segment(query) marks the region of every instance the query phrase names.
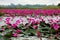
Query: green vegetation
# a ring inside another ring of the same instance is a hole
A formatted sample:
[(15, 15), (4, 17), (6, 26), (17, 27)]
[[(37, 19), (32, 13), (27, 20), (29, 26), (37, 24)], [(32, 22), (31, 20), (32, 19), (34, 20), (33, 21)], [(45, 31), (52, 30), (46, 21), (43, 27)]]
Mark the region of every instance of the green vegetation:
[(19, 5), (21, 4), (15, 5), (14, 4), (8, 5), (0, 5), (0, 9), (60, 9), (60, 3), (57, 5), (47, 5), (49, 6), (45, 5), (37, 5), (39, 4), (33, 5)]

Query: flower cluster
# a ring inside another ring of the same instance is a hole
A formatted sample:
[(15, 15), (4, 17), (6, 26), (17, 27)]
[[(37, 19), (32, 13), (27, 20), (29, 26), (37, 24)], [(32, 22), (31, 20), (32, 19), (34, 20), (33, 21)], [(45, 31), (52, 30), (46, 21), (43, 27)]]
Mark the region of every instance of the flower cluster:
[[(35, 36), (39, 37), (43, 36), (46, 37), (44, 36), (48, 37), (52, 35), (58, 37), (56, 36), (60, 34), (60, 18), (59, 13), (60, 15), (60, 9), (55, 9), (57, 10), (53, 9), (47, 10), (48, 9), (44, 10), (36, 9), (38, 10), (31, 9), (33, 10), (29, 9), (4, 9), (6, 10), (2, 9), (0, 11), (0, 17), (1, 15), (0, 20), (0, 35), (4, 37), (9, 37), (7, 38), (22, 36), (20, 37), (24, 36), (23, 37), (31, 36)], [(6, 17), (3, 17), (4, 15)], [(1, 16), (2, 14), (3, 16)], [(40, 17), (40, 15), (41, 15), (41, 16)], [(24, 35), (21, 35), (22, 34)]]
[[(23, 34), (22, 36), (26, 36), (27, 34), (28, 36), (33, 36), (34, 35), (34, 36), (40, 37), (40, 36), (45, 35), (46, 37), (47, 33), (49, 33), (49, 36), (51, 34), (55, 35), (55, 34), (59, 34), (59, 30), (60, 30), (60, 16), (38, 16), (38, 17), (32, 17), (32, 16), (30, 17), (30, 16), (27, 16), (27, 17), (22, 17), (22, 16), (15, 16), (15, 17), (0, 17), (0, 22), (1, 24), (0, 25), (1, 27), (0, 28), (1, 30), (0, 30), (0, 33), (3, 33), (0, 35), (5, 36), (5, 37), (17, 37), (17, 36), (20, 36), (18, 34)], [(3, 22), (2, 24), (1, 22)], [(46, 32), (48, 32), (46, 33)], [(3, 34), (3, 35), (2, 34)], [(46, 34), (46, 35), (45, 34)]]
[(0, 12), (4, 14), (7, 14), (9, 16), (22, 15), (20, 16), (26, 15), (30, 15), (34, 14), (35, 16), (41, 14), (45, 16), (46, 15), (54, 15), (52, 14), (56, 15), (60, 14), (60, 9), (55, 9), (57, 10), (53, 9), (49, 9), (51, 10), (45, 9), (47, 10), (41, 10), (39, 9), (35, 10), (31, 9), (33, 10), (29, 9), (4, 9), (6, 10), (2, 9), (1, 8)]

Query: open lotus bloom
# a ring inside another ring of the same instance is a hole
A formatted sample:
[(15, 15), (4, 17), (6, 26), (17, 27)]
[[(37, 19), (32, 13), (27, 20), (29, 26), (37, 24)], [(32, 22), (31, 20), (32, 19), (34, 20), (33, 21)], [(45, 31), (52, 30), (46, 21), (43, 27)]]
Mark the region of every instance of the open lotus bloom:
[(55, 23), (54, 22), (53, 27), (56, 31), (57, 30), (59, 29), (59, 25)]
[(13, 33), (12, 37), (13, 35), (13, 37), (17, 37), (17, 33)]

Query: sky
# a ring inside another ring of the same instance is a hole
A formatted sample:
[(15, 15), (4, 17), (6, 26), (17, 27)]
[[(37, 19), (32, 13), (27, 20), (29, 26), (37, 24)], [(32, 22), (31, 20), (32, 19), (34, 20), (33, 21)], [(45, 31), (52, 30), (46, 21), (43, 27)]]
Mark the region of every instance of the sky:
[(54, 5), (52, 4), (57, 5), (59, 2), (60, 4), (60, 0), (0, 0), (0, 5), (10, 5), (12, 3), (16, 5), (19, 4), (25, 5), (28, 4), (32, 5), (39, 4), (45, 5), (43, 4), (50, 5)]

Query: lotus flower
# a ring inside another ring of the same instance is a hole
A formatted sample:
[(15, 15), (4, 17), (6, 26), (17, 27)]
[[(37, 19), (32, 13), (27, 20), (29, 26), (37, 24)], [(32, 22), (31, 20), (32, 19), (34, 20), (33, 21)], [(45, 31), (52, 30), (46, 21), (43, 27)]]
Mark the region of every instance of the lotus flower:
[(5, 20), (6, 24), (10, 24), (10, 18), (6, 18)]
[(0, 18), (0, 22), (2, 19), (3, 18)]
[(10, 25), (14, 28), (16, 28), (17, 25), (15, 24)]
[(18, 29), (17, 28), (16, 33), (20, 33), (22, 31)]
[(17, 33), (13, 33), (12, 37), (13, 35), (13, 37), (17, 37), (18, 34)]
[(35, 25), (33, 25), (33, 29), (37, 29), (37, 26)]
[(36, 33), (38, 38), (39, 36), (40, 38), (40, 32), (38, 31)]
[(6, 17), (6, 21), (10, 21), (10, 20), (9, 16), (7, 19)]
[(18, 25), (20, 22), (20, 20), (18, 20), (14, 23)]
[(56, 24), (53, 24), (53, 28), (56, 30), (60, 29), (59, 28), (58, 24), (54, 23)]

